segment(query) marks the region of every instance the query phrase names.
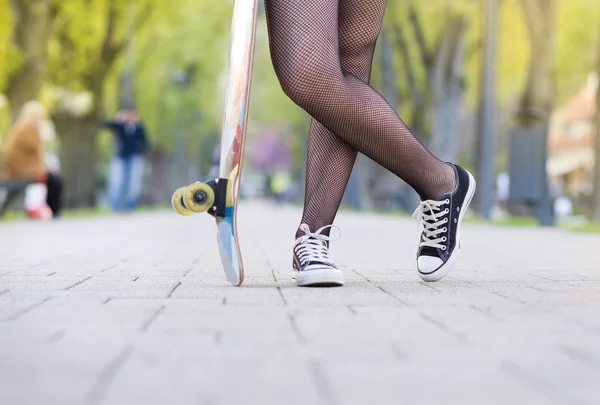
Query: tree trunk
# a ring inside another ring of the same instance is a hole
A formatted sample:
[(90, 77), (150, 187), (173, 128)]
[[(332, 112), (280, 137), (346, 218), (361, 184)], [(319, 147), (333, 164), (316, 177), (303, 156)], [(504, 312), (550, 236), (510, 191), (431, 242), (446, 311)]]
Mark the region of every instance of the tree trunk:
[(96, 190), (97, 186), (96, 167), (96, 135), (99, 129), (96, 111), (82, 116), (76, 116), (66, 111), (62, 111), (52, 116), (61, 144), (60, 160), (61, 164), (61, 173), (65, 187), (64, 194), (64, 203), (67, 208), (95, 207), (96, 203)]
[(527, 22), (530, 44), (530, 55), (529, 70), (524, 94), (522, 100), (522, 108), (529, 110), (540, 110), (548, 114), (552, 112), (555, 94), (556, 38), (556, 18), (557, 0), (522, 0), (522, 5)]
[[(596, 123), (595, 146), (595, 165), (593, 181), (593, 193), (591, 210), (590, 215), (590, 220), (600, 222), (600, 84), (596, 91)], [(599, 48), (597, 71), (600, 79), (600, 50)]]
[(429, 149), (441, 160), (455, 162), (458, 156), (461, 135), (459, 117), (464, 95), (464, 48), (466, 36), (466, 22), (463, 17), (456, 16), (451, 18), (447, 29), (442, 32), (441, 42), (434, 72), (432, 87), (435, 93), (433, 111), (433, 127), (429, 145)]
[(28, 2), (23, 0), (13, 0), (11, 4), (13, 13), (15, 17), (15, 23), (13, 31), (13, 42), (19, 51), (22, 58), (22, 63), (18, 69), (10, 74), (5, 93), (11, 107), (11, 116), (13, 123), (16, 119), (22, 106), (27, 102), (38, 98), (45, 78), (47, 62), (47, 46), (54, 19), (56, 15), (56, 10), (50, 0), (32, 0)]

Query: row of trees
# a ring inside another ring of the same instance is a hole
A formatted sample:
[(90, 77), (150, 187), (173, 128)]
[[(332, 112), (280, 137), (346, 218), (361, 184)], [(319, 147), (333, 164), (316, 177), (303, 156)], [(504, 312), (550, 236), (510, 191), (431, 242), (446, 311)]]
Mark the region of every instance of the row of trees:
[[(0, 0), (0, 24), (4, 31), (0, 33), (0, 58), (7, 62), (0, 66), (0, 89), (8, 101), (12, 121), (27, 100), (42, 99), (50, 108), (60, 143), (61, 168), (67, 184), (67, 206), (89, 206), (94, 204), (97, 185), (96, 172), (99, 154), (107, 151), (107, 140), (97, 138), (101, 122), (109, 112), (114, 112), (123, 96), (123, 74), (126, 68), (134, 67), (136, 87), (136, 105), (145, 114), (152, 134), (164, 129), (161, 124), (172, 119), (173, 111), (165, 109), (164, 99), (168, 97), (174, 71), (183, 69), (196, 72), (195, 79), (186, 85), (190, 90), (201, 88), (205, 94), (218, 94), (215, 81), (225, 61), (223, 53), (215, 50), (226, 45), (231, 5), (226, 2), (175, 0), (167, 3), (154, 0)], [(193, 101), (198, 107), (206, 107), (208, 124), (217, 125), (219, 118), (210, 112), (213, 105), (207, 96)], [(125, 51), (135, 37), (134, 66), (126, 66)], [(160, 143), (166, 147), (171, 146), (172, 137), (163, 137)]]
[[(469, 167), (476, 162), (475, 149), (462, 156), (459, 147), (464, 128), (461, 122), (461, 113), (467, 109), (476, 114), (481, 99), (482, 83), (483, 34), (485, 22), (482, 18), (486, 1), (470, 0), (459, 0), (451, 2), (431, 0), (427, 2), (406, 1), (390, 3), (379, 47), (380, 76), (375, 78), (377, 84), (397, 108), (414, 131), (436, 155), (445, 160), (461, 160)], [(549, 116), (557, 106), (563, 103), (582, 87), (589, 73), (596, 70), (600, 73), (600, 2), (589, 0), (568, 1), (558, 0), (500, 0), (498, 64), (496, 68), (498, 80), (497, 103), (504, 116), (515, 116), (522, 110), (535, 110)], [(600, 221), (600, 164), (596, 164), (596, 193), (589, 215)], [(386, 176), (376, 165), (367, 163), (378, 176)], [(506, 122), (499, 122), (500, 137), (504, 136)], [(503, 167), (505, 150), (501, 150), (498, 162)], [(388, 72), (403, 72), (398, 77)], [(596, 153), (600, 157), (600, 145)]]
[[(61, 143), (61, 162), (68, 187), (67, 203), (71, 206), (94, 205), (98, 162), (108, 151), (107, 137), (97, 138), (100, 120), (116, 109), (123, 94), (123, 74), (131, 64), (125, 53), (133, 38), (135, 99), (156, 146), (184, 157), (200, 149), (202, 161), (208, 161), (220, 129), (223, 100), (223, 75), (228, 51), (232, 1), (178, 0), (164, 2), (150, 0), (0, 0), (0, 61), (0, 92), (6, 94), (13, 117), (24, 102), (31, 99), (42, 99), (50, 106)], [(463, 159), (466, 165), (473, 165), (473, 155), (460, 156), (460, 139), (464, 131), (459, 118), (465, 107), (475, 110), (479, 101), (484, 0), (429, 0), (425, 2), (403, 0), (390, 2), (376, 56), (372, 82), (390, 102), (419, 137), (440, 157), (447, 160)], [(589, 72), (600, 67), (600, 2), (593, 0), (501, 0), (499, 59), (497, 68), (499, 84), (497, 103), (502, 107), (533, 106), (548, 113), (580, 87)], [(282, 94), (271, 66), (264, 18), (260, 19), (258, 32), (250, 122), (286, 125), (294, 134), (296, 158), (299, 167), (303, 164), (307, 117)], [(371, 180), (383, 175), (379, 167), (366, 160), (362, 163)], [(187, 73), (188, 80), (178, 87), (172, 76), (177, 71)], [(188, 131), (175, 131), (175, 122), (182, 122)], [(367, 189), (382, 182), (366, 182)], [(377, 195), (365, 189), (364, 195)]]

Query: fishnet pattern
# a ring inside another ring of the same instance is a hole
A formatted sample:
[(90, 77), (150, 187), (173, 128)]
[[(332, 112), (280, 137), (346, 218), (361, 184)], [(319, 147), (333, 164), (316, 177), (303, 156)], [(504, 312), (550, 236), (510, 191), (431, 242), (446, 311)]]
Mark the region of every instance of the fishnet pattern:
[(305, 205), (302, 221), (308, 224), (312, 231), (333, 222), (359, 151), (399, 176), (416, 190), (423, 199), (437, 199), (454, 188), (454, 173), (451, 167), (439, 160), (418, 141), (388, 103), (369, 85), (370, 73), (375, 45), (381, 26), (387, 0), (265, 0), (265, 6), (271, 55), (275, 71), (285, 94), (313, 117), (308, 148)]

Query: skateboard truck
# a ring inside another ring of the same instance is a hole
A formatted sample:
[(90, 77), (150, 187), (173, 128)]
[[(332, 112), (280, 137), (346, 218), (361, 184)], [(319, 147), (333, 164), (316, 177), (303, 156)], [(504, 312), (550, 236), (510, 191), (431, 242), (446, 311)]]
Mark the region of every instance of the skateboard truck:
[(227, 199), (228, 178), (218, 178), (218, 179), (212, 180), (206, 183), (207, 185), (211, 187), (214, 193), (215, 197), (214, 202), (212, 206), (208, 211), (209, 214), (216, 218), (221, 218), (225, 217), (225, 211)]

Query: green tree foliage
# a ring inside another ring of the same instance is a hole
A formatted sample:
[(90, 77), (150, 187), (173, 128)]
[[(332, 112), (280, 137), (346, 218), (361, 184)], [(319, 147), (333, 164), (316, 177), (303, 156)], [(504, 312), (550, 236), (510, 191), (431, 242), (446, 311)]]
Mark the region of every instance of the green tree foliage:
[(7, 25), (9, 29), (9, 45), (5, 48), (6, 66), (5, 70), (7, 77), (4, 81), (4, 90), (11, 107), (12, 119), (14, 120), (20, 108), (25, 102), (38, 97), (45, 79), (47, 62), (47, 44), (57, 12), (57, 0), (10, 0), (8, 4), (0, 4), (6, 10), (10, 12), (10, 21)]
[[(204, 161), (219, 139), (223, 109), (225, 79), (233, 1), (191, 0), (135, 0), (136, 20), (134, 55), (135, 101), (149, 130), (153, 144), (172, 151), (177, 139), (185, 139), (186, 151), (202, 148)], [(72, 160), (80, 153), (73, 145), (85, 145), (90, 156), (108, 157), (110, 150), (110, 136), (96, 136), (100, 119), (118, 110), (123, 73), (129, 65), (126, 55), (129, 0), (30, 0), (36, 3), (48, 2), (57, 9), (47, 47), (48, 65), (33, 78), (44, 83), (40, 97), (55, 111), (63, 148)], [(397, 108), (410, 125), (420, 104), (411, 85), (421, 92), (425, 101), (429, 96), (428, 66), (447, 32), (447, 22), (453, 19), (466, 23), (465, 58), (465, 105), (472, 109), (477, 107), (480, 75), (483, 0), (418, 0), (389, 2), (385, 23), (393, 49), (392, 56), (399, 96)], [(579, 88), (596, 63), (600, 4), (597, 0), (556, 0), (555, 104), (560, 104)], [(280, 125), (292, 130), (299, 162), (303, 161), (303, 147), (307, 131), (308, 116), (284, 95), (275, 76), (270, 59), (264, 15), (260, 16), (258, 27), (250, 111), (250, 135), (265, 124)], [(498, 68), (498, 100), (501, 106), (513, 106), (525, 89), (531, 56), (528, 23), (521, 0), (502, 0), (501, 5)], [(17, 20), (14, 5), (29, 0), (0, 0), (0, 92), (14, 87), (16, 74), (29, 56), (15, 38)], [(173, 82), (173, 72), (182, 70), (189, 72), (189, 82), (180, 86)], [(372, 83), (381, 90), (380, 58), (376, 56)], [(407, 54), (401, 53), (398, 32), (402, 32)], [(77, 109), (72, 106), (87, 98), (87, 108)], [(66, 105), (72, 109), (69, 116), (58, 117)], [(430, 107), (423, 116), (426, 126), (430, 120)], [(176, 122), (183, 123), (184, 131), (177, 131)], [(94, 177), (93, 166), (84, 175)], [(414, 23), (415, 14), (419, 21), (420, 33)], [(412, 15), (407, 4), (415, 7)]]

